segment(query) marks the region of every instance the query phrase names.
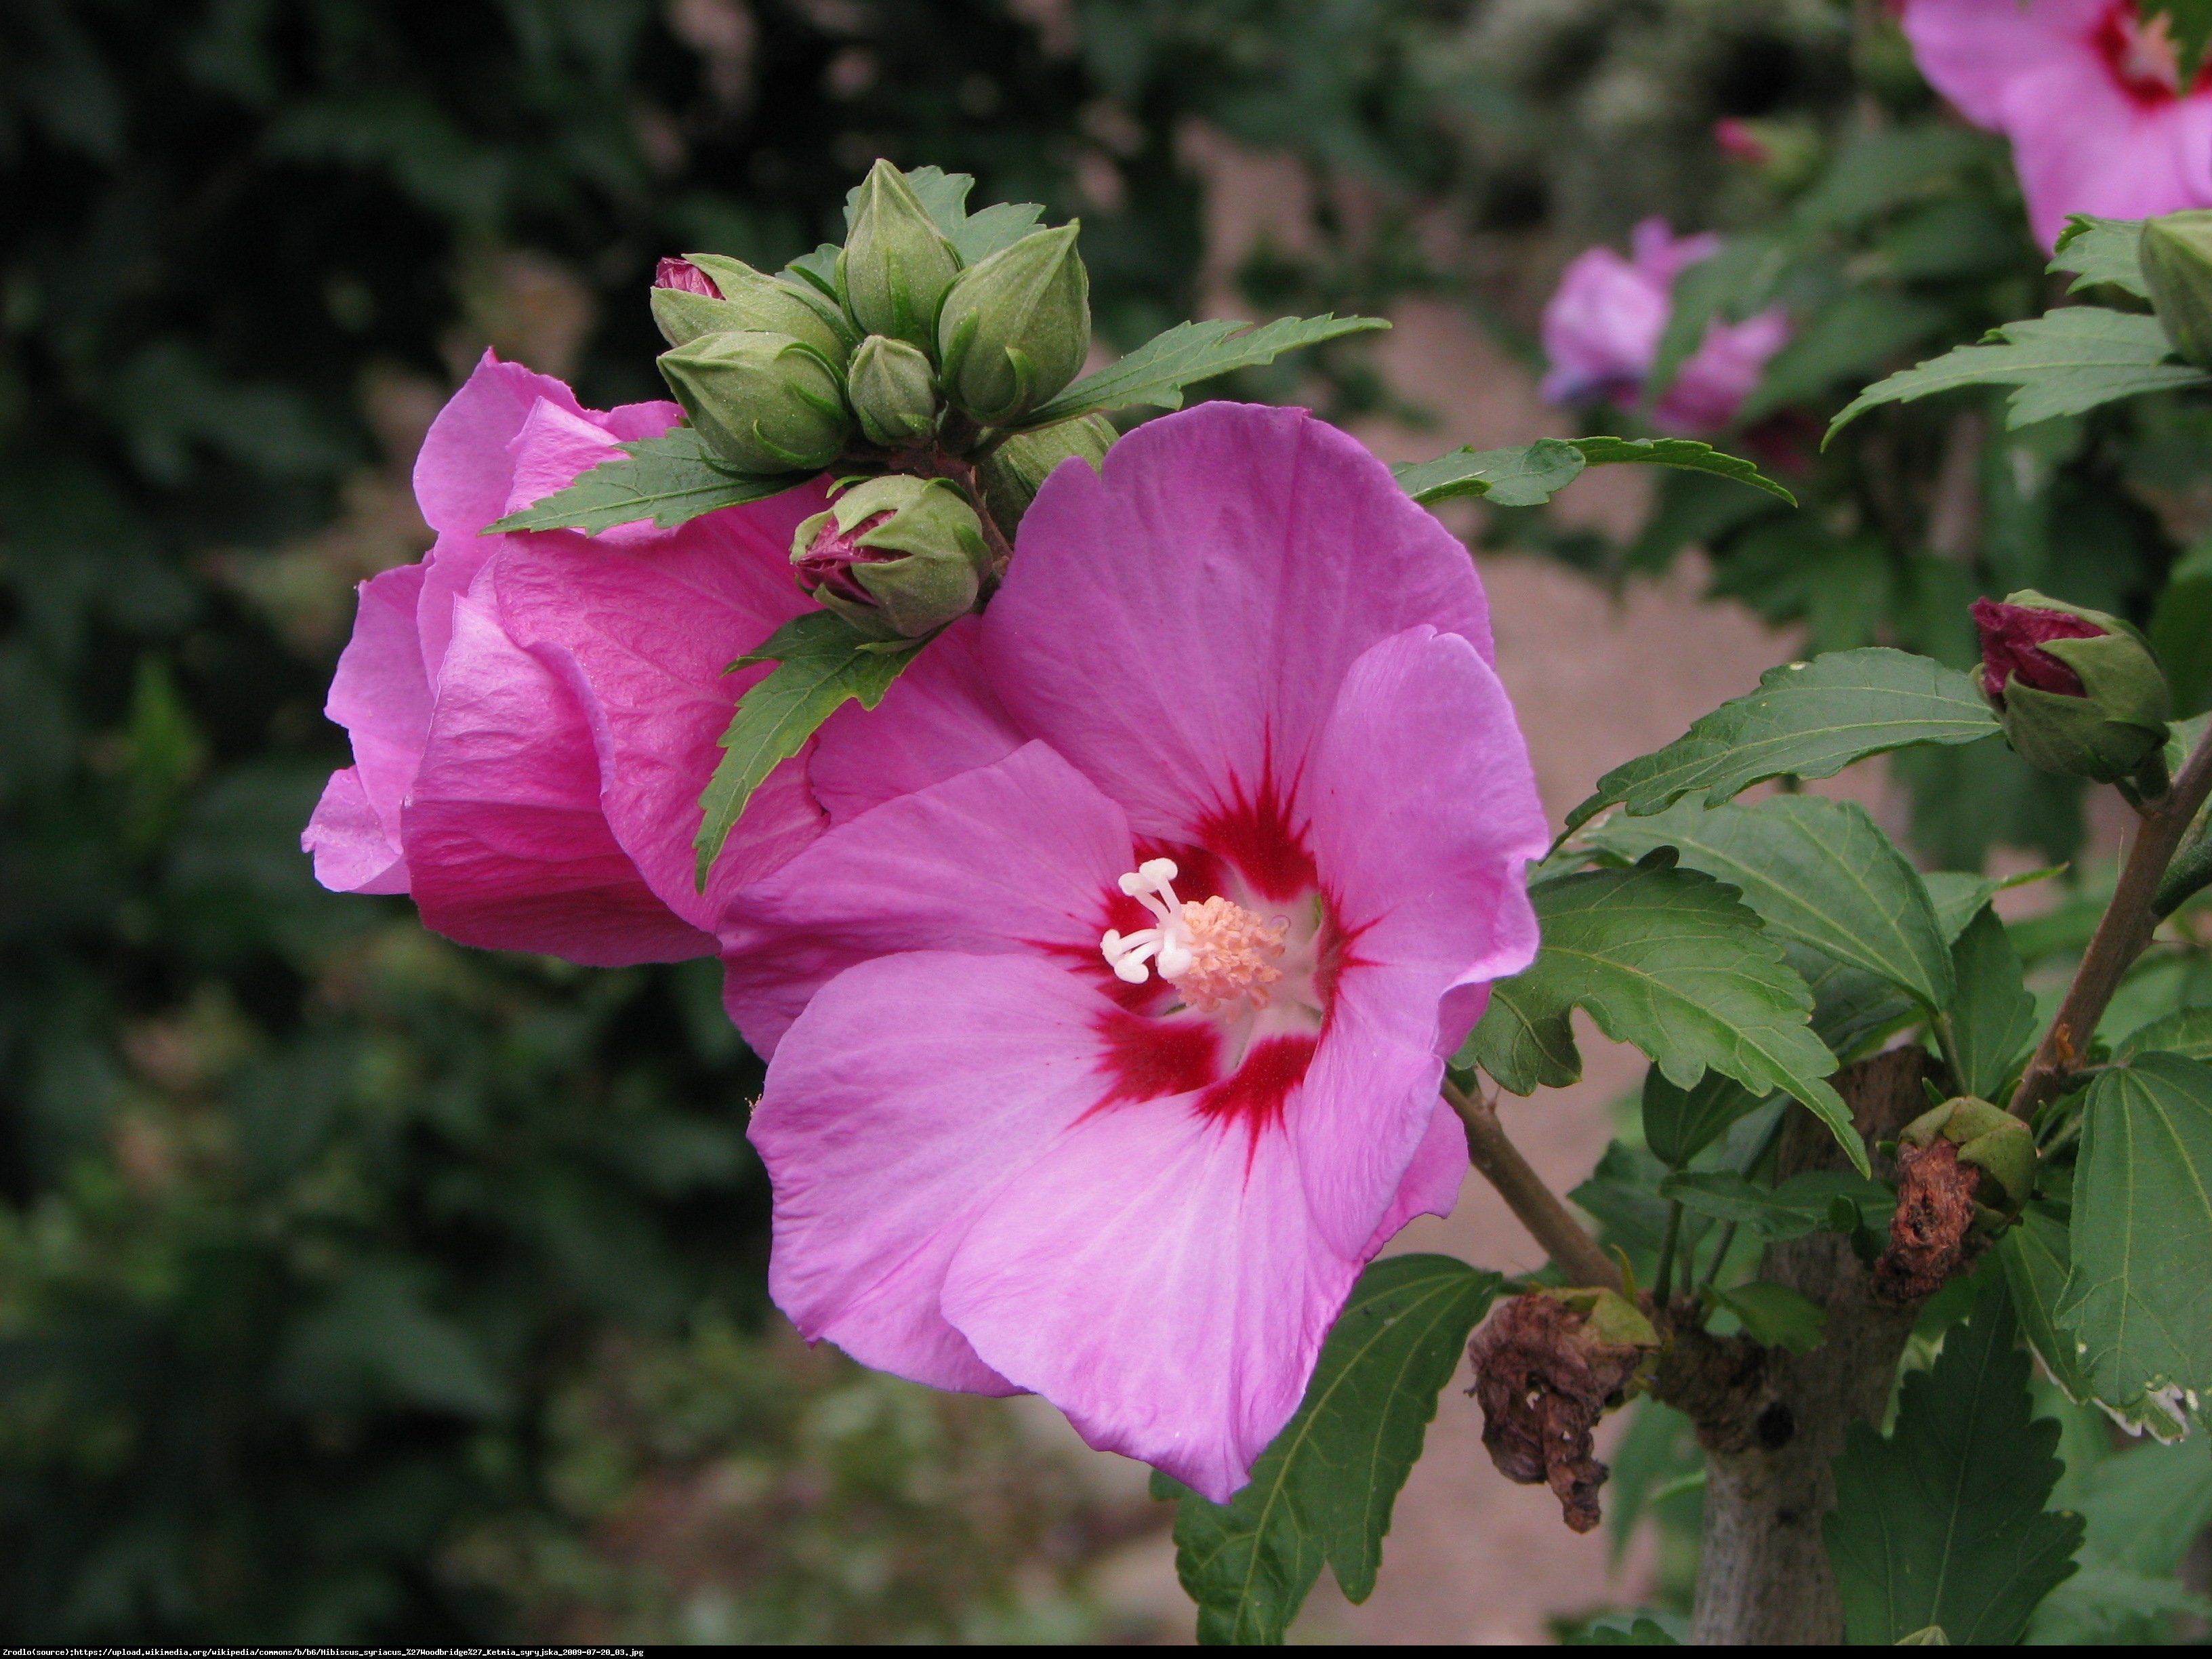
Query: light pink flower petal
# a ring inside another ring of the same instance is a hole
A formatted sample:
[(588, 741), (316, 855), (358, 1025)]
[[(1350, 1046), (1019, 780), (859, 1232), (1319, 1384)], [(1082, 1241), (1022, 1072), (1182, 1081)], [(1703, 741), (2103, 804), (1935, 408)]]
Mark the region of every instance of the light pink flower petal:
[(2114, 218), (2142, 218), (2212, 204), (2212, 93), (2150, 107), (2137, 105), (2100, 72), (2069, 64), (2023, 78), (2012, 94), (2015, 104), (2040, 112), (2017, 117), (2011, 124), (2015, 161), (2034, 233), (2045, 247), (2053, 246), (2069, 215), (2084, 213)]
[(422, 759), (433, 703), (417, 635), (416, 613), (425, 573), (421, 564), (388, 569), (360, 586), (355, 631), (339, 659), (325, 706), (327, 718), (349, 730), (362, 794), (380, 824), (385, 842), (396, 849), (401, 843), (400, 809)]
[(815, 795), (833, 823), (842, 823), (875, 805), (1012, 753), (1024, 740), (991, 687), (981, 659), (981, 617), (969, 617), (957, 620), (922, 650), (873, 711), (848, 702), (824, 724), (807, 771)]
[(1324, 1337), (1363, 1265), (1329, 1249), (1314, 1234), (1294, 1158), (1279, 1135), (1249, 1140), (1240, 1126), (1208, 1121), (1187, 1095), (1108, 1109), (1085, 1118), (995, 1198), (961, 1243), (946, 1274), (941, 1307), (987, 1365), (1057, 1404), (1091, 1445), (1145, 1461), (1219, 1503), (1248, 1481), (1251, 1465), (1299, 1404)]
[(805, 786), (802, 757), (779, 766), (757, 792), (701, 894), (696, 886), (694, 842), (701, 821), (699, 799), (722, 755), (719, 744), (738, 696), (773, 671), (764, 665), (728, 674), (726, 666), (809, 606), (789, 576), (788, 546), (797, 522), (820, 505), (823, 492), (812, 487), (750, 506), (721, 510), (622, 549), (568, 532), (511, 536), (488, 574), (503, 624), (512, 637), (563, 678), (585, 711), (599, 762), (602, 805), (613, 835), (661, 901), (694, 927), (710, 930), (736, 889), (775, 870), (819, 834), (823, 821)]
[(939, 1312), (945, 1268), (975, 1218), (1097, 1101), (1095, 1024), (1111, 1006), (1074, 976), (1036, 957), (935, 953), (878, 957), (839, 975), (814, 998), (776, 1053), (749, 1132), (774, 1181), (775, 1243), (769, 1281), (774, 1298), (809, 1340), (827, 1338), (864, 1363), (937, 1386), (996, 1393), (1012, 1391)]
[(1439, 1098), (1436, 1103), (1428, 1126), (1389, 1208), (1360, 1255), (1370, 1260), (1417, 1215), (1448, 1216), (1453, 1209), (1470, 1166), (1464, 1129), (1456, 1115)]
[(1314, 757), (1308, 791), (1313, 851), (1350, 944), (1329, 1021), (1300, 1096), (1285, 1118), (1317, 1224), (1339, 1251), (1352, 1253), (1373, 1233), (1431, 1120), (1444, 1059), (1462, 1042), (1476, 1007), (1468, 990), (1524, 969), (1534, 957), (1539, 932), (1526, 889), (1526, 866), (1544, 854), (1549, 837), (1528, 756), (1510, 702), (1494, 672), (1463, 639), (1417, 628), (1369, 649), (1351, 669)]
[(357, 769), (349, 768), (333, 773), (301, 838), (302, 850), (312, 855), (317, 881), (332, 891), (372, 894), (404, 893), (408, 890), (408, 872), (398, 846), (387, 837), (362, 788)]
[(831, 830), (769, 878), (737, 894), (723, 921), (726, 1007), (749, 1043), (761, 1054), (775, 1054), (785, 1031), (817, 988), (847, 969), (872, 957), (915, 951), (1021, 951), (1106, 973), (1097, 949), (1117, 876), (1133, 867), (1131, 837), (1123, 812), (1044, 744), (1032, 742), (1006, 759), (895, 799)]
[(1540, 319), (1540, 336), (1549, 366), (1539, 391), (1546, 401), (1560, 405), (1640, 383), (1651, 367), (1670, 307), (1668, 282), (1638, 268), (1610, 247), (1589, 248), (1568, 264)]
[(1789, 340), (1791, 331), (1786, 312), (1778, 307), (1734, 325), (1717, 320), (1710, 324), (1699, 349), (1683, 363), (1674, 382), (1652, 411), (1653, 423), (1663, 430), (1679, 433), (1711, 433), (1726, 426), (1763, 375), (1767, 362)]
[[(1905, 0), (1900, 21), (1921, 70), (1937, 90), (1973, 123), (1990, 130), (2005, 127), (2009, 94), (2019, 80), (2063, 56), (2087, 57), (2095, 51), (2089, 40), (2112, 9), (2112, 0)], [(2045, 113), (2063, 119), (2063, 111), (2053, 108)]]
[(1466, 548), (1398, 487), (1387, 468), (1350, 437), (1298, 410), (1212, 403), (1147, 423), (1122, 439), (1108, 456), (1103, 478), (1085, 466), (1062, 466), (1047, 482), (1024, 520), (1008, 579), (984, 617), (984, 661), (1004, 703), (1023, 731), (1046, 740), (1126, 809), (1139, 835), (1195, 842), (1200, 819), (1227, 806), (1238, 788), (1257, 801), (1271, 782), (1286, 790), (1349, 663), (1371, 643), (1419, 623), (1466, 635), (1486, 657), (1492, 652), (1487, 607)]
[(713, 939), (683, 922), (654, 896), (609, 831), (600, 809), (599, 770), (589, 726), (568, 687), (500, 629), (488, 594), (471, 594), (459, 605), (428, 745), (404, 817), (404, 844), (416, 899), (426, 925), (466, 945), (550, 953), (593, 967), (675, 960), (710, 953)]
[(1665, 293), (1682, 270), (1719, 252), (1723, 239), (1710, 232), (1676, 238), (1665, 218), (1653, 216), (1638, 222), (1632, 229), (1630, 244), (1636, 270), (1650, 278)]
[(541, 398), (579, 418), (583, 414), (571, 390), (560, 380), (500, 360), (488, 350), (468, 380), (433, 422), (417, 458), (413, 477), (416, 500), (427, 522), (440, 533), (472, 534), (504, 514), (513, 478), (509, 447)]

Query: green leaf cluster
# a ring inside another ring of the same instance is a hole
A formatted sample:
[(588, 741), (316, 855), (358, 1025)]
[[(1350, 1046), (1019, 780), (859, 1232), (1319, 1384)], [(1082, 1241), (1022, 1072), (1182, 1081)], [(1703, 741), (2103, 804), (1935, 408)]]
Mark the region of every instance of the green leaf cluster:
[(1796, 500), (1786, 488), (1762, 474), (1752, 462), (1727, 453), (1701, 441), (1679, 438), (1638, 439), (1594, 436), (1571, 440), (1542, 439), (1528, 446), (1484, 451), (1464, 447), (1425, 463), (1394, 465), (1393, 472), (1410, 496), (1425, 504), (1473, 495), (1500, 506), (1525, 507), (1543, 504), (1592, 465), (1638, 462), (1710, 475), (1752, 486), (1794, 507)]

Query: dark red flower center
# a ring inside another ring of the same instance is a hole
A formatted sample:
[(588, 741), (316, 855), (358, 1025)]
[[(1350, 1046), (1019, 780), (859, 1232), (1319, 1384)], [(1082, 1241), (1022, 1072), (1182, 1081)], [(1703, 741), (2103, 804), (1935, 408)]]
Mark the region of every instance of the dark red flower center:
[[(2119, 86), (2140, 106), (2154, 107), (2173, 102), (2182, 93), (2179, 53), (2169, 31), (2170, 19), (2162, 12), (2144, 20), (2135, 0), (2114, 0), (2095, 28), (2093, 40)], [(2192, 92), (2206, 85), (2206, 70), (2201, 68), (2191, 88)]]

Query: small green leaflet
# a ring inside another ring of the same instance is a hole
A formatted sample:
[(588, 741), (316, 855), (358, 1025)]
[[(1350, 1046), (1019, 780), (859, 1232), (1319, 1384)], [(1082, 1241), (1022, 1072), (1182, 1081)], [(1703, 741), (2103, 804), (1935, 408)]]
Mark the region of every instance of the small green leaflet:
[(1186, 386), (1234, 370), (1266, 365), (1286, 351), (1359, 332), (1390, 327), (1384, 319), (1328, 315), (1307, 319), (1285, 318), (1257, 327), (1233, 319), (1188, 322), (1163, 332), (1108, 367), (1082, 379), (1019, 422), (1019, 430), (1042, 428), (1084, 415), (1146, 403), (1170, 410), (1181, 409)]
[(2181, 1407), (2212, 1391), (2212, 1069), (2178, 1054), (2148, 1052), (2096, 1079), (2087, 1106), (2074, 1185), (2070, 1274), (2053, 1318), (2076, 1341), (2079, 1369), (2098, 1396), (2131, 1415), (2144, 1415), (2160, 1439), (2176, 1438), (2186, 1427)]
[(1820, 1345), (1825, 1332), (1826, 1310), (1799, 1292), (1778, 1283), (1753, 1281), (1726, 1290), (1706, 1285), (1698, 1293), (1709, 1307), (1725, 1309), (1737, 1316), (1747, 1334), (1764, 1346), (1779, 1346), (1795, 1353), (1805, 1353)]
[(1590, 465), (1639, 463), (1711, 474), (1753, 486), (1795, 506), (1795, 497), (1786, 488), (1761, 474), (1753, 463), (1694, 441), (1674, 438), (1636, 440), (1601, 435), (1572, 440), (1543, 439), (1528, 446), (1486, 451), (1462, 448), (1424, 463), (1394, 465), (1393, 473), (1407, 494), (1425, 505), (1462, 495), (1479, 495), (1496, 505), (1518, 507), (1541, 505)]
[(1607, 805), (1620, 801), (1632, 816), (1658, 812), (1692, 790), (1705, 790), (1706, 806), (1717, 806), (1752, 784), (1785, 775), (1809, 780), (1827, 777), (1861, 758), (1916, 744), (1971, 743), (1996, 733), (1998, 726), (1972, 679), (1932, 659), (1875, 646), (1825, 655), (1767, 671), (1757, 690), (1701, 717), (1675, 743), (1614, 769), (1600, 780), (1596, 792), (1568, 815), (1567, 827), (1571, 832)]
[(1844, 1103), (1826, 1079), (1836, 1059), (1808, 1027), (1813, 996), (1734, 890), (1693, 871), (1674, 868), (1664, 852), (1630, 870), (1600, 870), (1546, 881), (1529, 889), (1543, 936), (1537, 961), (1527, 972), (1495, 986), (1488, 1009), (1455, 1060), (1460, 1067), (1479, 1065), (1507, 1090), (1521, 1094), (1573, 1082), (1582, 1072), (1568, 1018), (1573, 1006), (1583, 1006), (1608, 1036), (1636, 1045), (1683, 1090), (1697, 1085), (1709, 1066), (1735, 1078), (1761, 1097), (1778, 1089), (1791, 1094), (1826, 1121), (1863, 1174), (1867, 1158)]
[(1451, 1379), (1468, 1337), (1504, 1283), (1499, 1276), (1437, 1255), (1410, 1255), (1378, 1261), (1364, 1272), (1322, 1349), (1302, 1406), (1254, 1467), (1252, 1481), (1224, 1505), (1214, 1504), (1159, 1474), (1153, 1476), (1154, 1496), (1180, 1498), (1174, 1531), (1179, 1578), (1198, 1607), (1198, 1639), (1207, 1644), (1279, 1644), (1327, 1560), (1349, 1600), (1363, 1601), (1373, 1589), (1395, 1497), (1419, 1455), (1441, 1389)]
[(1867, 1422), (1853, 1423), (1834, 1465), (1838, 1505), (1822, 1521), (1850, 1644), (1887, 1645), (1936, 1625), (1954, 1644), (2008, 1644), (2018, 1641), (2038, 1603), (2071, 1573), (2084, 1528), (2080, 1516), (2045, 1509), (2063, 1468), (2053, 1454), (2061, 1429), (2052, 1419), (2032, 1419), (2028, 1356), (2015, 1346), (2016, 1327), (2002, 1277), (1990, 1273), (1967, 1324), (1951, 1328), (1932, 1370), (1905, 1377), (1894, 1433), (1886, 1440)]
[(2178, 1011), (2156, 1019), (2124, 1037), (2118, 1045), (2118, 1058), (2126, 1060), (2139, 1054), (2160, 1050), (2179, 1054), (2199, 1062), (2212, 1063), (2212, 1008), (2193, 1007)]
[(794, 259), (785, 268), (785, 274), (802, 281), (833, 301), (838, 301), (836, 272), (837, 263), (843, 249), (837, 244), (825, 242), (809, 253)]
[(1980, 343), (1958, 347), (1944, 356), (1896, 373), (1863, 392), (1835, 417), (1823, 444), (1868, 408), (1974, 386), (2012, 386), (2007, 426), (2014, 428), (2148, 392), (2212, 384), (2212, 375), (2171, 360), (2171, 345), (2155, 317), (2077, 305), (1998, 327)]
[(2059, 1331), (2053, 1316), (2070, 1269), (2069, 1225), (2063, 1208), (2038, 1199), (2025, 1206), (2016, 1223), (2001, 1236), (1996, 1249), (2023, 1334), (2054, 1381), (2076, 1405), (2089, 1401), (2094, 1392), (2080, 1369), (2074, 1339)]
[(1708, 809), (1684, 801), (1662, 813), (1641, 817), (1617, 816), (1584, 836), (1589, 844), (1632, 862), (1662, 844), (1677, 848), (1683, 865), (1731, 884), (1765, 921), (1771, 933), (1814, 947), (1832, 959), (1865, 969), (1909, 992), (1932, 1012), (1948, 1003), (1954, 985), (1950, 957), (1922, 878), (1857, 803), (1799, 795), (1779, 797), (1751, 805), (1726, 805)]
[(1877, 1048), (1887, 1036), (1919, 1016), (1917, 1003), (1880, 977), (1844, 964), (1796, 941), (1784, 940), (1784, 958), (1812, 990), (1815, 1001), (1812, 1029), (1844, 1064)]
[(2145, 301), (2149, 297), (2139, 257), (2142, 221), (2108, 219), (2079, 214), (2069, 216), (2066, 229), (2061, 233), (2049, 271), (2073, 273), (2076, 279), (2069, 288), (2069, 294), (2099, 284), (2110, 284)]
[(2067, 865), (2054, 865), (2005, 877), (1994, 878), (1959, 872), (1923, 872), (1922, 878), (1935, 908), (1939, 927), (1947, 945), (1954, 943), (1978, 913), (1998, 892), (2050, 879), (2064, 873)]
[(1948, 1012), (1953, 1054), (1960, 1073), (1955, 1082), (1963, 1092), (2002, 1103), (2003, 1086), (2023, 1060), (2036, 1034), (2034, 999), (2025, 988), (2023, 967), (2006, 931), (1993, 910), (1984, 906), (1951, 947), (1957, 993)]
[(833, 613), (817, 610), (784, 624), (763, 644), (731, 665), (731, 670), (772, 661), (779, 665), (743, 695), (719, 744), (725, 752), (700, 799), (703, 820), (696, 841), (697, 886), (703, 892), (710, 871), (751, 795), (779, 763), (796, 754), (811, 735), (848, 699), (873, 708), (924, 642), (872, 642)]
[(1767, 1243), (1781, 1243), (1821, 1231), (1850, 1232), (1859, 1224), (1886, 1232), (1897, 1195), (1881, 1182), (1845, 1171), (1806, 1170), (1772, 1188), (1763, 1187), (1733, 1170), (1711, 1170), (1670, 1174), (1657, 1188), (1661, 1197), (1682, 1203), (1686, 1208), (1723, 1223), (1745, 1225)]
[(1646, 1145), (1670, 1169), (1680, 1169), (1761, 1101), (1723, 1073), (1710, 1069), (1694, 1087), (1686, 1091), (1676, 1086), (1656, 1066), (1647, 1071), (1641, 1096), (1641, 1114)]
[(621, 444), (623, 456), (600, 464), (568, 486), (491, 525), (485, 533), (575, 529), (588, 534), (649, 519), (658, 528), (671, 528), (720, 508), (765, 500), (807, 482), (810, 475), (752, 477), (727, 471), (709, 458), (696, 431), (681, 426), (659, 437)]

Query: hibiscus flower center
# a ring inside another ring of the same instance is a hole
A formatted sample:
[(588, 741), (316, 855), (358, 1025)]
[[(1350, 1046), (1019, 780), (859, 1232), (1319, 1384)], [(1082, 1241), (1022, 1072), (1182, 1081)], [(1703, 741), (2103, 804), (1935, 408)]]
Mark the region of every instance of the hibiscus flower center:
[(2160, 101), (2178, 96), (2180, 91), (2179, 54), (2168, 32), (2169, 20), (2163, 12), (2144, 22), (2132, 0), (2120, 0), (2107, 13), (2098, 32), (2098, 45), (2122, 86), (2138, 100)]
[(1212, 1013), (1239, 1001), (1248, 1001), (1255, 1012), (1267, 1008), (1283, 975), (1280, 966), (1290, 923), (1286, 917), (1267, 918), (1218, 894), (1200, 902), (1182, 900), (1172, 886), (1180, 871), (1173, 860), (1151, 859), (1120, 878), (1121, 890), (1151, 910), (1158, 925), (1127, 935), (1109, 928), (1101, 940), (1101, 952), (1121, 981), (1143, 984), (1153, 969), (1176, 987), (1188, 1006), (1202, 1013)]

